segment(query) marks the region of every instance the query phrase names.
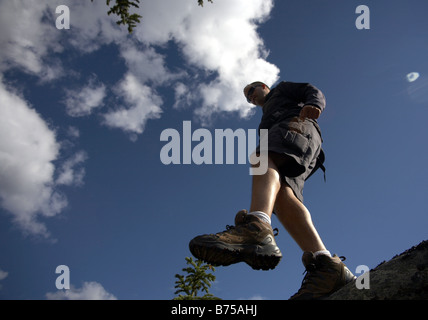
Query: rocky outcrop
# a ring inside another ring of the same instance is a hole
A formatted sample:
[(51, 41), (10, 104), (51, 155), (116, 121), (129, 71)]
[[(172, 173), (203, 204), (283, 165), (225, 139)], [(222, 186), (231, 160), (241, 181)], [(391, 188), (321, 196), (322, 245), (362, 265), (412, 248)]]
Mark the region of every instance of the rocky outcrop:
[[(423, 241), (418, 245), (411, 248), (387, 261), (380, 264), (375, 268), (369, 271), (369, 274), (364, 274), (359, 277), (356, 282), (350, 283), (329, 297), (328, 300), (428, 300), (428, 241)], [(358, 289), (358, 287), (368, 287), (369, 284), (369, 288)]]

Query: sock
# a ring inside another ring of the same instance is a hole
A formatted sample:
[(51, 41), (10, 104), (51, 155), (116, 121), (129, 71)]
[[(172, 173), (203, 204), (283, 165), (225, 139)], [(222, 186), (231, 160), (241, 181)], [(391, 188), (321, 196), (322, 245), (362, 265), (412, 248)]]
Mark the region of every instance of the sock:
[(249, 215), (253, 215), (257, 217), (261, 220), (270, 224), (271, 226), (271, 219), (266, 213), (259, 211), (254, 211), (247, 214)]
[(326, 255), (330, 257), (331, 257), (331, 253), (327, 250), (319, 250), (321, 251), (314, 252), (314, 256), (315, 258), (319, 255)]

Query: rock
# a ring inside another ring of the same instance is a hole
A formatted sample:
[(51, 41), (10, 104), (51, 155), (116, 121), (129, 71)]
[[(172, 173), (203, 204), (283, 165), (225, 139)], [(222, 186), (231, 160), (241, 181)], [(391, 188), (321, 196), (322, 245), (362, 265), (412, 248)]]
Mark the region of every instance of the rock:
[(327, 300), (428, 300), (428, 241), (426, 240), (417, 245), (394, 257), (387, 262), (383, 262), (369, 272), (369, 279), (370, 289), (358, 289), (355, 282), (350, 283), (333, 294)]

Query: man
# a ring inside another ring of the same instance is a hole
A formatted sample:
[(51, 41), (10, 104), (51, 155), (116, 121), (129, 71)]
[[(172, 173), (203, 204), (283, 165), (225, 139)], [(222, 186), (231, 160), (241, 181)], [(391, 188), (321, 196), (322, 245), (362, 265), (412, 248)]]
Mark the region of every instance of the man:
[[(317, 121), (325, 107), (325, 98), (322, 92), (314, 86), (308, 83), (281, 82), (272, 90), (263, 82), (254, 82), (244, 87), (244, 94), (248, 102), (261, 107), (264, 111), (258, 130), (267, 129), (268, 148), (267, 152), (268, 169), (264, 175), (253, 175), (250, 211), (242, 210), (235, 216), (235, 227), (227, 226), (227, 230), (216, 234), (198, 236), (190, 242), (189, 247), (194, 256), (211, 264), (224, 266), (239, 262), (245, 262), (254, 269), (273, 270), (282, 258), (280, 250), (276, 244), (271, 226), (271, 217), (274, 212), (282, 224), (303, 251), (302, 261), (306, 269), (306, 275), (298, 292), (290, 299), (321, 299), (336, 291), (347, 283), (356, 278), (336, 255), (332, 256), (325, 246), (312, 221), (310, 213), (304, 205), (302, 192), (305, 181), (318, 167), (322, 167), (323, 157), (321, 132)], [(260, 144), (256, 151), (259, 154), (263, 146)]]

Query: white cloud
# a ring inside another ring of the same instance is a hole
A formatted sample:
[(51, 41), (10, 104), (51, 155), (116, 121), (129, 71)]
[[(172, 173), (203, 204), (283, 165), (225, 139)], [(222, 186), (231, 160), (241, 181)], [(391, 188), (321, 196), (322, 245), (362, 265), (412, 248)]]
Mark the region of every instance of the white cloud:
[(269, 299), (258, 294), (256, 294), (254, 295), (249, 298), (240, 298), (236, 300), (267, 300)]
[(5, 279), (6, 277), (7, 279), (8, 273), (9, 272), (6, 272), (0, 269), (0, 281)]
[(86, 152), (82, 151), (79, 151), (69, 159), (64, 162), (59, 170), (59, 175), (56, 181), (56, 185), (79, 186), (83, 185), (83, 180), (85, 173), (85, 169), (82, 167), (80, 165), (87, 160), (88, 157)]
[[(196, 1), (181, 0), (143, 1), (138, 12), (143, 16), (141, 24), (137, 26), (133, 37), (128, 37), (126, 27), (114, 24), (118, 17), (107, 14), (108, 9), (104, 1), (38, 0), (2, 1), (0, 3), (0, 44), (3, 49), (0, 53), (0, 71), (15, 67), (37, 76), (44, 81), (50, 81), (71, 72), (60, 62), (61, 52), (66, 53), (69, 46), (84, 54), (96, 51), (104, 45), (114, 43), (119, 47), (120, 57), (124, 59), (128, 70), (120, 84), (130, 83), (130, 73), (139, 84), (138, 88), (144, 88), (145, 94), (133, 94), (144, 97), (145, 106), (132, 100), (129, 104), (104, 116), (106, 124), (137, 134), (142, 133), (147, 120), (159, 117), (162, 104), (158, 92), (159, 87), (174, 88), (178, 99), (173, 106), (192, 107), (200, 118), (208, 121), (214, 112), (236, 111), (243, 117), (250, 115), (252, 108), (243, 98), (242, 89), (249, 82), (260, 80), (271, 85), (278, 80), (279, 69), (267, 61), (268, 53), (257, 29), (259, 25), (268, 19), (273, 6), (273, 0), (218, 0), (201, 8)], [(78, 96), (71, 97), (71, 90), (67, 96), (67, 112), (74, 117), (89, 114), (101, 105), (106, 93), (105, 86), (90, 83)], [(55, 29), (56, 7), (59, 3), (70, 7), (71, 30), (59, 30)], [(124, 96), (125, 92), (123, 88), (119, 95)]]
[[(0, 7), (0, 56), (0, 72), (17, 67), (27, 73), (38, 76), (41, 81), (50, 81), (58, 78), (66, 74), (58, 55), (66, 51), (64, 44), (70, 45), (81, 52), (87, 53), (97, 50), (103, 45), (121, 41), (121, 39), (126, 38), (126, 30), (115, 25), (115, 17), (107, 15), (108, 8), (104, 1), (46, 0), (0, 0)], [(67, 5), (70, 9), (71, 30), (56, 30), (56, 20), (58, 16), (55, 9), (60, 5)]]
[(159, 85), (164, 83), (181, 77), (184, 75), (182, 72), (174, 73), (167, 69), (165, 60), (166, 56), (158, 53), (151, 47), (147, 47), (143, 49), (139, 48), (139, 46), (132, 42), (128, 42), (122, 45), (121, 56), (124, 58), (129, 70), (138, 78), (140, 82), (145, 83), (149, 82), (155, 85)]
[[(70, 158), (64, 161), (58, 171), (53, 162), (58, 161), (61, 145), (57, 142), (55, 132), (50, 129), (40, 115), (17, 93), (6, 87), (0, 77), (0, 206), (12, 216), (13, 222), (17, 224), (24, 233), (46, 237), (50, 236), (45, 224), (40, 222), (40, 218), (46, 218), (58, 215), (68, 205), (67, 198), (57, 188), (61, 185), (79, 185), (83, 184), (84, 170), (82, 164), (87, 158), (86, 152), (80, 151)], [(54, 177), (57, 170), (58, 177), (56, 181)]]
[(67, 204), (66, 198), (55, 190), (53, 178), (55, 168), (52, 162), (57, 159), (60, 146), (57, 142), (54, 132), (50, 130), (38, 113), (28, 105), (26, 101), (15, 93), (7, 90), (0, 80), (0, 196), (1, 206), (13, 215), (13, 219), (24, 231), (34, 234), (48, 235), (46, 227), (36, 219), (38, 214), (47, 217), (56, 216)]
[(260, 295), (257, 295), (257, 294), (253, 296), (248, 299), (249, 300), (266, 300), (266, 298)]
[[(72, 33), (69, 42), (84, 53), (98, 49), (102, 44), (115, 43), (120, 47), (120, 54), (129, 69), (120, 85), (130, 82), (130, 74), (139, 84), (138, 88), (145, 88), (144, 100), (146, 104), (132, 102), (128, 105), (104, 116), (108, 125), (138, 134), (143, 133), (146, 120), (159, 117), (161, 106), (157, 92), (158, 88), (164, 86), (175, 89), (177, 99), (173, 106), (178, 107), (192, 106), (202, 121), (209, 120), (213, 112), (236, 111), (243, 117), (250, 115), (253, 108), (243, 98), (242, 89), (249, 82), (260, 80), (272, 85), (279, 79), (279, 69), (267, 61), (268, 53), (257, 31), (258, 25), (268, 19), (273, 6), (273, 0), (256, 0), (249, 2), (245, 0), (218, 0), (201, 8), (194, 2), (186, 0), (166, 0), (164, 1), (142, 1), (139, 12), (143, 17), (142, 22), (137, 27), (131, 41), (126, 36), (126, 28), (119, 29), (112, 23), (115, 19), (106, 15), (106, 8), (100, 3), (88, 10), (89, 3), (70, 4), (74, 19), (72, 25), (79, 30)], [(176, 48), (175, 57), (168, 56), (171, 42), (175, 42)], [(177, 57), (182, 59), (179, 65)], [(137, 115), (137, 121), (133, 116)], [(147, 114), (156, 115), (152, 117)]]
[[(119, 19), (114, 15), (107, 16), (109, 9), (106, 5), (106, 1), (96, 1), (92, 2), (89, 0), (78, 1), (74, 0), (58, 0), (63, 4), (67, 5), (70, 9), (70, 16), (71, 24), (69, 32), (65, 30), (67, 37), (67, 41), (75, 48), (84, 53), (89, 53), (98, 50), (101, 46), (113, 43), (120, 43), (126, 40), (127, 36), (127, 29), (124, 27), (118, 27), (115, 22)], [(50, 2), (51, 0), (43, 0)]]
[[(5, 70), (12, 67), (18, 67), (31, 74), (38, 75), (43, 81), (48, 81), (60, 76), (62, 69), (60, 65), (53, 60), (47, 61), (47, 55), (52, 52), (61, 52), (62, 48), (57, 42), (59, 34), (54, 26), (40, 22), (45, 19), (52, 13), (46, 1), (34, 1), (20, 0), (8, 1), (4, 0), (0, 2), (0, 45), (2, 49), (0, 52), (0, 70)], [(51, 1), (51, 9), (55, 2)]]
[[(8, 277), (9, 273), (0, 269), (0, 281), (1, 281)], [(2, 289), (2, 285), (0, 282), (0, 289)]]
[(66, 111), (68, 115), (75, 117), (90, 115), (94, 109), (98, 108), (103, 106), (103, 101), (106, 96), (106, 88), (104, 84), (100, 83), (96, 83), (96, 79), (91, 78), (88, 83), (81, 88), (74, 90), (66, 90), (66, 97), (64, 103), (66, 106)]
[(185, 107), (190, 105), (191, 101), (194, 99), (194, 95), (188, 86), (180, 82), (175, 85), (174, 89), (175, 93), (175, 98), (174, 100), (175, 102), (173, 106), (175, 108), (185, 108)]
[(80, 136), (80, 132), (78, 128), (74, 126), (69, 126), (67, 131), (67, 135), (72, 138), (79, 138)]
[(265, 48), (262, 40), (257, 32), (257, 26), (268, 18), (273, 6), (273, 1), (259, 0), (252, 1), (240, 0), (233, 1), (219, 0), (202, 8), (189, 1), (181, 0), (167, 1), (143, 2), (142, 11), (152, 13), (144, 17), (143, 22), (136, 32), (138, 39), (147, 44), (165, 44), (171, 40), (175, 41), (183, 53), (187, 63), (211, 74), (218, 74), (213, 80), (201, 79), (194, 85), (189, 85), (189, 90), (199, 93), (193, 96), (202, 99), (202, 105), (195, 111), (199, 116), (209, 118), (212, 113), (226, 111), (239, 111), (243, 117), (248, 115), (251, 108), (243, 99), (242, 90), (247, 83), (257, 80), (263, 81), (271, 85), (278, 80), (279, 69), (266, 61), (268, 53)]
[(72, 286), (69, 290), (63, 290), (52, 293), (47, 293), (45, 297), (49, 300), (117, 300), (117, 298), (112, 294), (106, 291), (102, 285), (96, 282), (84, 282), (82, 288), (76, 288)]
[(118, 95), (122, 97), (126, 103), (126, 106), (123, 106), (111, 111), (104, 115), (105, 124), (111, 127), (120, 128), (126, 132), (140, 134), (144, 131), (145, 124), (148, 119), (158, 119), (162, 111), (160, 107), (162, 100), (151, 88), (143, 84), (132, 74), (129, 72), (121, 82), (116, 90)]

